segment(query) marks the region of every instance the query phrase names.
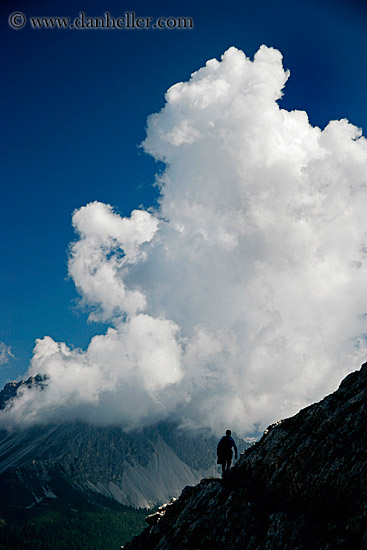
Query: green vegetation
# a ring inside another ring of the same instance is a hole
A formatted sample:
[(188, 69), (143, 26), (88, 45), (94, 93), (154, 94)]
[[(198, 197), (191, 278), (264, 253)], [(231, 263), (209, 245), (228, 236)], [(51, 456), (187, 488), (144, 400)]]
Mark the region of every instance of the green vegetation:
[(66, 550), (71, 550), (84, 548), (90, 550), (119, 550), (121, 546), (141, 532), (146, 525), (144, 520), (148, 511), (121, 507), (112, 510), (92, 508), (83, 510), (69, 509), (46, 509), (42, 508), (19, 511), (10, 517), (0, 517), (0, 550)]

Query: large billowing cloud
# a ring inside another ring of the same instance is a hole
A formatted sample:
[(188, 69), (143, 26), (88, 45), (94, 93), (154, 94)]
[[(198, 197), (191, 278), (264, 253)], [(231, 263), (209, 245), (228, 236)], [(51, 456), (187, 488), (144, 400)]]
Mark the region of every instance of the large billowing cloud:
[(84, 303), (91, 307), (91, 319), (109, 322), (107, 333), (93, 338), (87, 350), (71, 350), (47, 337), (37, 342), (29, 374), (46, 374), (49, 380), (46, 390), (25, 389), (13, 407), (3, 414), (3, 422), (36, 422), (78, 417), (96, 422), (116, 422), (130, 428), (170, 417), (189, 425), (208, 425), (217, 431), (229, 426), (243, 434), (288, 415), (333, 390), (347, 372), (356, 369), (366, 357), (367, 309), (367, 142), (348, 120), (333, 121), (323, 130), (311, 126), (305, 112), (281, 110), (278, 101), (289, 74), (283, 69), (279, 51), (262, 46), (252, 61), (233, 47), (219, 61), (212, 59), (187, 82), (174, 85), (167, 91), (165, 108), (148, 119), (147, 136), (143, 144), (144, 150), (167, 165), (158, 179), (161, 190), (160, 207), (154, 212), (134, 211), (130, 218), (120, 218), (109, 205), (94, 202), (75, 212), (72, 221), (79, 238), (72, 246), (68, 268)]

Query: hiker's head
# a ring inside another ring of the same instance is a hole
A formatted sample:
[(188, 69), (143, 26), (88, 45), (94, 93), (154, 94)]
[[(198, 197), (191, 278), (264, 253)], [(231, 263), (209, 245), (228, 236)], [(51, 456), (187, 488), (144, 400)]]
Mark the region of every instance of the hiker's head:
[(226, 430), (226, 434), (227, 436), (231, 436), (231, 430), (227, 429), (229, 430)]

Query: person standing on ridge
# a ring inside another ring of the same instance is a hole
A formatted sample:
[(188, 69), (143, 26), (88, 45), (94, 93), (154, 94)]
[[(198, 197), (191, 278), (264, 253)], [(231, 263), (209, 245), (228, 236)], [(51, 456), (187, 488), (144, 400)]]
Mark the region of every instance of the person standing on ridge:
[(222, 479), (224, 476), (226, 471), (228, 471), (231, 465), (232, 459), (232, 447), (234, 448), (235, 454), (235, 458), (237, 461), (237, 448), (235, 442), (231, 436), (231, 430), (227, 429), (225, 435), (221, 437), (218, 443), (217, 448), (217, 454), (218, 458), (217, 463), (222, 465)]

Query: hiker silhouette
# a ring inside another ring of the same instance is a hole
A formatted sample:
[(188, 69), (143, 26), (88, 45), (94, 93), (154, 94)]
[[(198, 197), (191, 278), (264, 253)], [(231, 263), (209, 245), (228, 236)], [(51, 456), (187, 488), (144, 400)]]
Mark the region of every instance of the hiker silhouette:
[(222, 465), (222, 479), (225, 474), (229, 469), (231, 465), (232, 459), (232, 446), (235, 452), (235, 459), (237, 459), (237, 448), (235, 442), (231, 436), (231, 430), (227, 429), (225, 435), (221, 437), (218, 443), (217, 448), (217, 456), (218, 458), (217, 463)]

